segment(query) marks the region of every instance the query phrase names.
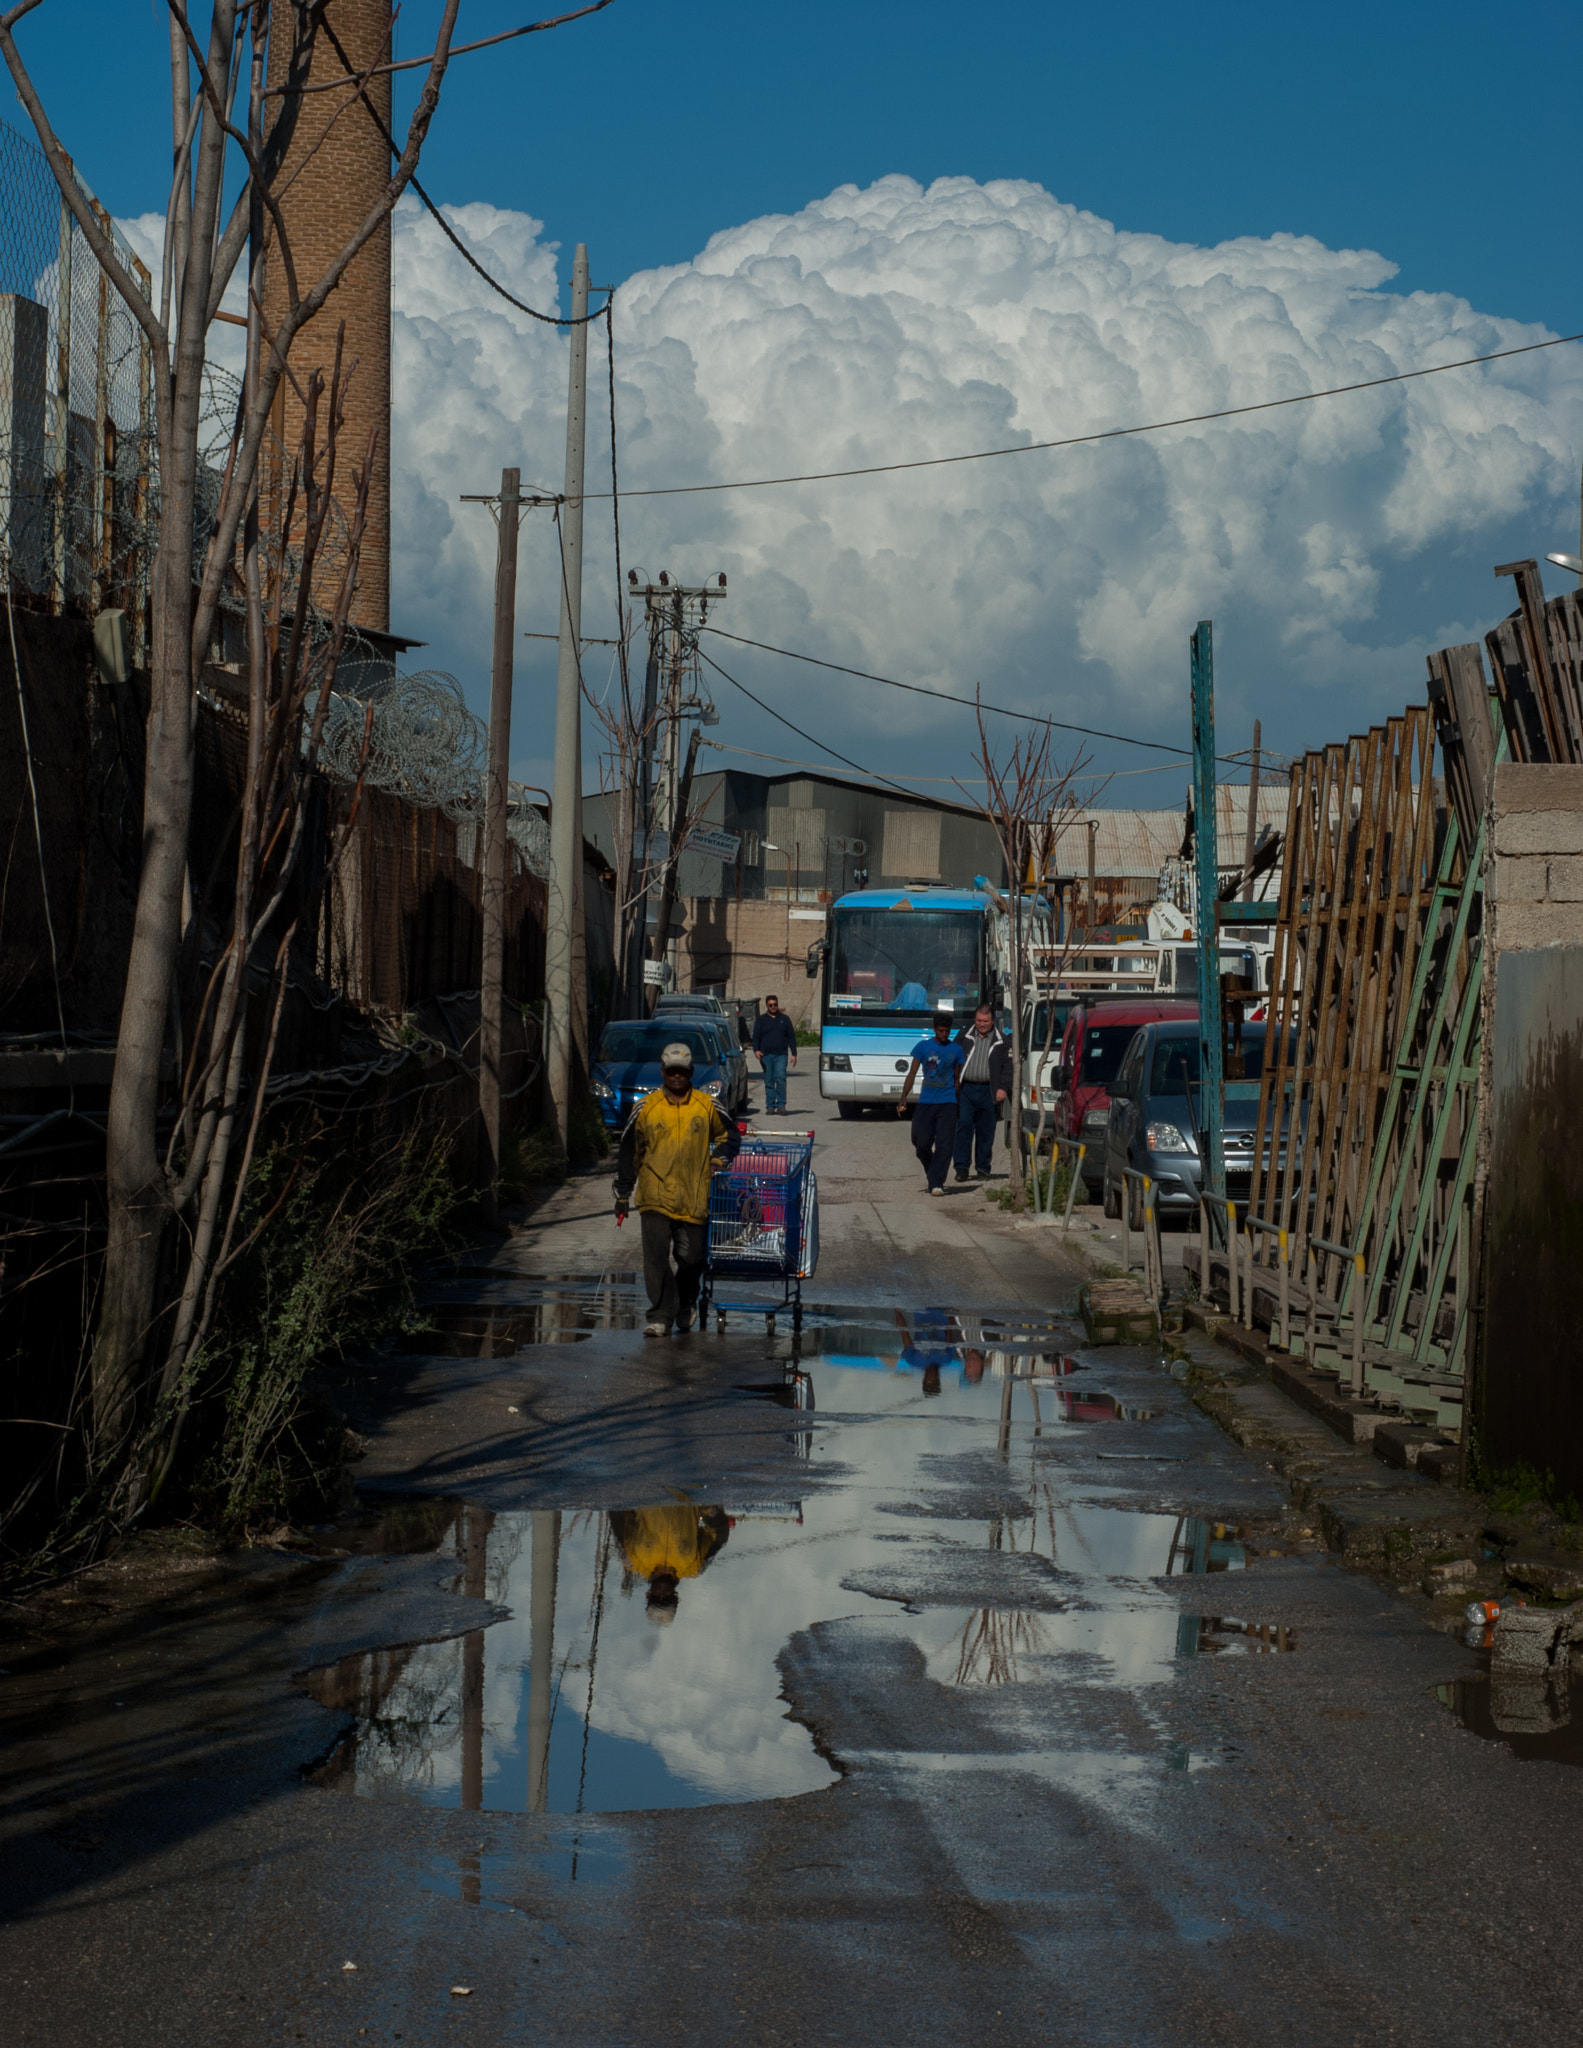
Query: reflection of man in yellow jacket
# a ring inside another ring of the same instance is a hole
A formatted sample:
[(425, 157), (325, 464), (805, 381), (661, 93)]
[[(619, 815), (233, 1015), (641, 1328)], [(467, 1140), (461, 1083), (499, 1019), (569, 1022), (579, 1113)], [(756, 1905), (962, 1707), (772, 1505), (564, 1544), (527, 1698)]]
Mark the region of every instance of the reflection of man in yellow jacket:
[(610, 1525), (630, 1572), (649, 1581), (647, 1604), (651, 1620), (665, 1624), (675, 1617), (679, 1580), (698, 1576), (729, 1535), (730, 1521), (721, 1508), (682, 1504), (611, 1512)]
[(723, 1116), (712, 1097), (692, 1087), (693, 1055), (684, 1043), (666, 1045), (661, 1056), (663, 1086), (643, 1099), (621, 1138), (614, 1189), (617, 1218), (624, 1217), (631, 1200), (640, 1212), (645, 1275), (649, 1306), (645, 1335), (668, 1336), (673, 1322), (680, 1332), (693, 1327), (707, 1248), (707, 1223), (711, 1174), (735, 1156), (739, 1144), (737, 1129)]

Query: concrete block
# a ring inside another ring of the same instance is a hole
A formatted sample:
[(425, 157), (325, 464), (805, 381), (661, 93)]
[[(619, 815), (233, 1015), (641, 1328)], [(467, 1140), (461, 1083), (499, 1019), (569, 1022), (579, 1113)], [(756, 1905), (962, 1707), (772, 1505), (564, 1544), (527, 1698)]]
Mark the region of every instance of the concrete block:
[(1547, 862), (1548, 874), (1548, 895), (1550, 900), (1559, 903), (1583, 903), (1583, 858), (1569, 856)]
[(1552, 1672), (1564, 1672), (1568, 1666), (1572, 1611), (1508, 1605), (1504, 1605), (1493, 1627), (1492, 1672), (1542, 1677)]
[(1550, 860), (1544, 855), (1518, 856), (1504, 855), (1496, 860), (1488, 879), (1488, 891), (1491, 901), (1501, 906), (1546, 901)]
[(1509, 762), (1495, 766), (1493, 778), (1493, 803), (1497, 818), (1522, 812), (1583, 811), (1583, 766), (1568, 764), (1538, 764)]
[(1372, 1432), (1371, 1445), (1374, 1455), (1385, 1463), (1398, 1469), (1409, 1469), (1416, 1466), (1421, 1452), (1424, 1448), (1441, 1444), (1443, 1439), (1439, 1431), (1421, 1424), (1379, 1422)]
[(1500, 953), (1537, 950), (1559, 946), (1583, 946), (1583, 904), (1523, 903), (1498, 903), (1495, 909), (1493, 947)]
[(1495, 822), (1495, 850), (1498, 857), (1583, 853), (1583, 807), (1576, 811), (1548, 810), (1501, 815), (1497, 810)]
[(1416, 1468), (1420, 1475), (1441, 1484), (1455, 1486), (1458, 1480), (1460, 1465), (1460, 1450), (1457, 1444), (1433, 1444), (1421, 1448), (1417, 1456)]
[(1504, 1568), (1507, 1577), (1526, 1591), (1548, 1600), (1578, 1600), (1583, 1594), (1583, 1559), (1517, 1557), (1506, 1561)]
[(1422, 1580), (1422, 1586), (1425, 1593), (1431, 1596), (1470, 1592), (1476, 1578), (1477, 1568), (1473, 1558), (1461, 1558), (1451, 1561), (1426, 1565)]

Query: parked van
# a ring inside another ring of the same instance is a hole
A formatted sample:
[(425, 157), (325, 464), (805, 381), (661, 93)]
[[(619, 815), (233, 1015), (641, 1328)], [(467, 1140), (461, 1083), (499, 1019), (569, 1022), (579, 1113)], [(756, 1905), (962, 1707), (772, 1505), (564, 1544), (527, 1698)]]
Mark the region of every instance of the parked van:
[(1103, 1189), (1111, 1084), (1139, 1027), (1164, 1019), (1196, 1021), (1197, 1005), (1156, 998), (1094, 997), (1074, 1006), (1068, 1018), (1062, 1045), (1055, 1129), (1060, 1137), (1080, 1140), (1086, 1147), (1081, 1173), (1091, 1198), (1098, 1199)]

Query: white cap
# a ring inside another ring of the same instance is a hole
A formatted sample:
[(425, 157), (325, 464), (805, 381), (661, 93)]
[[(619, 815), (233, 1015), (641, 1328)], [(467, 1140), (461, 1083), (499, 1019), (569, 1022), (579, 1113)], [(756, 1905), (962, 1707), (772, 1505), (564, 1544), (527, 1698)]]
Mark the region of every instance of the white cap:
[(667, 1045), (662, 1051), (660, 1063), (664, 1070), (680, 1068), (690, 1072), (694, 1064), (694, 1057), (690, 1048), (684, 1043), (677, 1042)]

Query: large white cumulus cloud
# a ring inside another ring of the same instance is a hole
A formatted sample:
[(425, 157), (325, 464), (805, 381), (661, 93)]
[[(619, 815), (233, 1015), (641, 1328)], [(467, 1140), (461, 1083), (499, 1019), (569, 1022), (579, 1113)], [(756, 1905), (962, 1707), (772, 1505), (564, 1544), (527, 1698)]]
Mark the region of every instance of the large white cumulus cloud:
[[(1138, 439), (886, 477), (624, 504), (625, 560), (695, 578), (726, 568), (732, 630), (935, 686), (1135, 731), (1185, 731), (1185, 639), (1198, 617), (1214, 616), (1224, 716), (1264, 715), (1267, 738), (1292, 748), (1353, 729), (1421, 689), (1423, 648), (1483, 630), (1504, 595), (1489, 576), (1493, 560), (1574, 543), (1583, 356), (1567, 348), (1352, 396)], [(1301, 393), (1538, 340), (1544, 332), (1437, 294), (1391, 292), (1388, 260), (1289, 234), (1198, 248), (1118, 229), (1026, 182), (943, 179), (926, 189), (899, 175), (719, 233), (691, 263), (638, 274), (620, 287), (615, 325), (621, 483), (633, 488), (846, 467), (1073, 435)], [(481, 697), (487, 667), (495, 533), (482, 509), (457, 503), (518, 462), (528, 482), (560, 487), (568, 343), (493, 296), (414, 201), (400, 207), (394, 240), (394, 624), (426, 639)], [(918, 700), (721, 649), (725, 662), (860, 759), (911, 761), (965, 723)], [(447, 213), (478, 259), (528, 304), (549, 306), (570, 264), (527, 215), (477, 203)], [(536, 514), (521, 563), (524, 625), (553, 631), (556, 590), (550, 529)], [(586, 631), (606, 633), (612, 612), (608, 504), (590, 504)], [(608, 484), (602, 329), (590, 346), (590, 489)], [(548, 665), (529, 642), (518, 756), (548, 753), (533, 707)], [(731, 725), (752, 744), (805, 752), (737, 699)]]

